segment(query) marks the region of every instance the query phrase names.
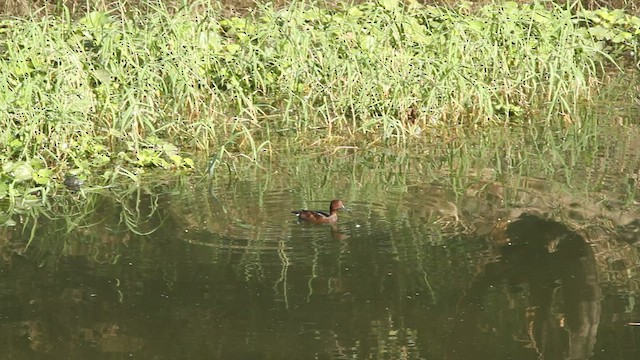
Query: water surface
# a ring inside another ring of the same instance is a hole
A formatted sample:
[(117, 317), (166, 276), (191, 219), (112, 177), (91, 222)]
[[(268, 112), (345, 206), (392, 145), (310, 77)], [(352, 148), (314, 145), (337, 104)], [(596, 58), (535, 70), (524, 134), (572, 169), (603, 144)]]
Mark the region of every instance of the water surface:
[[(410, 155), (394, 150), (341, 151), (294, 157), (274, 155), (257, 165), (239, 169), (231, 176), (219, 174), (212, 179), (200, 174), (147, 186), (125, 186), (104, 192), (60, 193), (51, 207), (66, 216), (18, 219), (20, 225), (0, 232), (0, 339), (4, 359), (104, 359), (120, 358), (159, 359), (528, 359), (547, 358), (638, 359), (640, 335), (638, 300), (639, 209), (637, 136), (627, 130), (610, 145), (606, 135), (584, 147), (556, 144), (554, 149), (523, 157), (537, 147), (522, 145), (492, 149), (498, 156), (481, 157), (452, 148)], [(302, 208), (325, 210), (333, 198), (341, 198), (349, 208), (336, 226), (299, 224), (289, 211)]]

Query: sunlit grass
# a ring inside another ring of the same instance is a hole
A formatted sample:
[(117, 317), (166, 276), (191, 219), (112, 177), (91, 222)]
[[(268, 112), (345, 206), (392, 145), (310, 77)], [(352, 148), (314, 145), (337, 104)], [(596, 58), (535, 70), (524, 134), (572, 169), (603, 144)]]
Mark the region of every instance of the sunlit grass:
[[(262, 153), (280, 149), (334, 146), (396, 146), (423, 147), (459, 139), (462, 133), (472, 138), (492, 128), (524, 125), (558, 129), (581, 124), (580, 105), (591, 100), (603, 77), (600, 68), (611, 60), (601, 41), (618, 36), (631, 44), (630, 32), (591, 34), (573, 12), (548, 4), (518, 5), (514, 3), (492, 4), (473, 10), (462, 5), (455, 8), (403, 4), (388, 0), (329, 9), (298, 1), (280, 9), (266, 5), (242, 17), (224, 17), (218, 4), (203, 1), (174, 8), (150, 0), (137, 10), (121, 4), (108, 11), (93, 11), (77, 19), (62, 7), (61, 15), (3, 19), (0, 25), (0, 147), (3, 166), (0, 196), (27, 197), (37, 186), (49, 187), (66, 172), (82, 177), (102, 176), (98, 183), (107, 183), (123, 172), (134, 181), (147, 168), (190, 170), (194, 165), (189, 156), (201, 152), (216, 154), (222, 162), (236, 157), (258, 162)], [(610, 15), (605, 13), (589, 17), (593, 23)], [(622, 17), (631, 27), (634, 19)]]

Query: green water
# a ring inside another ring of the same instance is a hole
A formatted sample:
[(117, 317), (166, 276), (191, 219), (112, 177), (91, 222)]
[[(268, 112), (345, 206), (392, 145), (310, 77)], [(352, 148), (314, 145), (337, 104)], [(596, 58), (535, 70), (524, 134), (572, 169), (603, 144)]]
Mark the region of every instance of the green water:
[[(584, 144), (567, 134), (553, 138), (510, 140), (494, 147), (452, 145), (445, 149), (429, 149), (411, 155), (390, 149), (332, 149), (312, 155), (265, 155), (258, 165), (217, 166), (213, 179), (201, 174), (93, 191), (88, 184), (81, 192), (59, 192), (45, 208), (48, 216), (17, 215), (17, 226), (0, 231), (0, 346), (6, 359), (535, 359), (541, 354), (546, 358), (636, 359), (639, 355), (640, 327), (627, 324), (640, 321), (638, 281), (639, 222), (637, 130), (630, 126), (622, 131), (597, 134)], [(309, 208), (326, 211), (333, 198), (341, 198), (348, 207), (336, 226), (299, 224), (290, 210)]]

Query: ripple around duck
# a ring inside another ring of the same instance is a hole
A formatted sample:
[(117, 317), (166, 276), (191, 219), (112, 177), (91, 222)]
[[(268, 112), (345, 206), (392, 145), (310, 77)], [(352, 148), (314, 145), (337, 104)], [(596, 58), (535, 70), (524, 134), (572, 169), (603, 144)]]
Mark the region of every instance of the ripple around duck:
[[(329, 192), (322, 188), (319, 195), (311, 201), (292, 190), (279, 185), (261, 184), (255, 181), (243, 181), (220, 187), (206, 188), (189, 201), (175, 199), (170, 202), (185, 220), (179, 225), (183, 229), (180, 238), (189, 244), (218, 251), (242, 252), (246, 254), (287, 256), (289, 261), (304, 261), (318, 255), (338, 252), (344, 255), (346, 246), (360, 252), (384, 254), (390, 252), (392, 247), (400, 248), (406, 235), (428, 237), (429, 218), (419, 223), (412, 223), (410, 217), (419, 209), (428, 207), (429, 199), (419, 192), (413, 191), (407, 196), (406, 188), (392, 188), (385, 192), (385, 199), (378, 199), (380, 194), (354, 189), (336, 189)], [(338, 224), (311, 224), (298, 221), (292, 210), (307, 209), (327, 211), (330, 201), (336, 198), (343, 199), (347, 208), (339, 212)]]

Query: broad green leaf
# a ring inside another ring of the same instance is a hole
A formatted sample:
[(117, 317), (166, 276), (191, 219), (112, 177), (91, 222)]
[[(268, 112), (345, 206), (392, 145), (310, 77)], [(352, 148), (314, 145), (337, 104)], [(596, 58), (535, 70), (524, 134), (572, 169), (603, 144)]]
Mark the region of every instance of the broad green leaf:
[(33, 179), (33, 176), (34, 172), (32, 167), (30, 164), (22, 162), (22, 163), (17, 164), (12, 170), (12, 174), (15, 180), (21, 182), (21, 181), (25, 181)]
[(163, 150), (169, 157), (174, 156), (178, 154), (178, 149), (175, 145), (168, 143), (163, 145)]

